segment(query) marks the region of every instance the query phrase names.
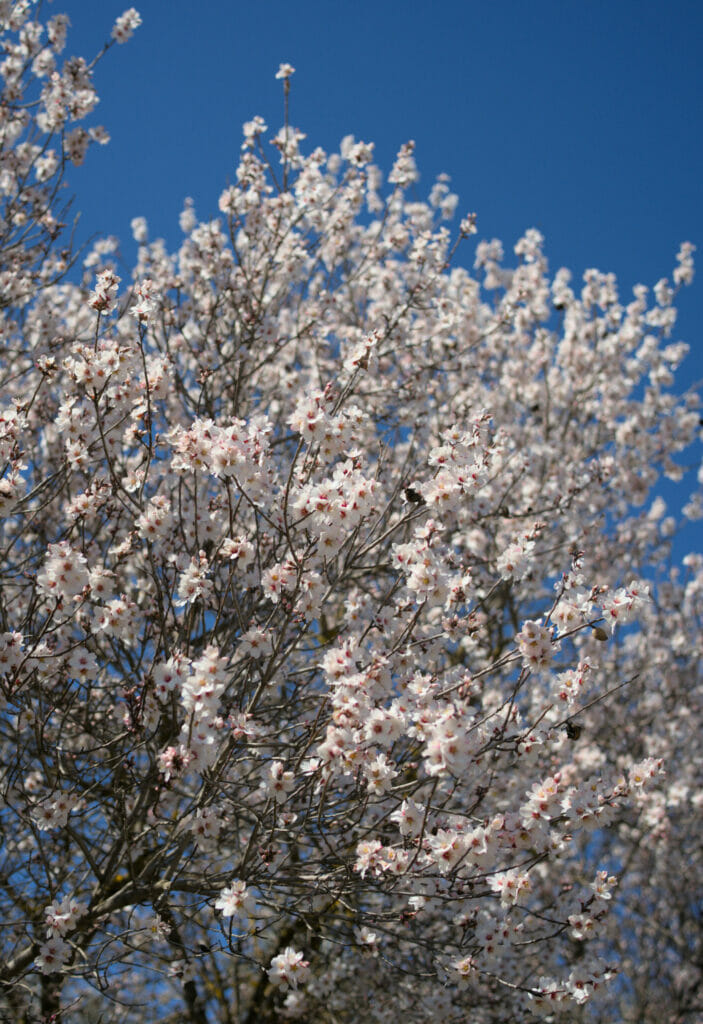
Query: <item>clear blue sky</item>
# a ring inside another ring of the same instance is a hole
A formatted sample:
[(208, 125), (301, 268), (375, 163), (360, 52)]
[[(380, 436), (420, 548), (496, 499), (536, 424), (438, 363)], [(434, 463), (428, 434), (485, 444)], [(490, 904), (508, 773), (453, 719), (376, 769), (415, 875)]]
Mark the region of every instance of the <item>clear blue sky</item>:
[[(477, 211), (479, 237), (500, 237), (508, 249), (528, 226), (542, 230), (551, 268), (568, 265), (578, 277), (587, 266), (617, 273), (625, 299), (636, 281), (651, 284), (671, 271), (679, 242), (694, 241), (701, 264), (695, 283), (680, 296), (680, 320), (673, 340), (685, 339), (693, 350), (680, 375), (682, 385), (703, 377), (703, 138), (701, 119), (703, 108), (703, 0), (342, 0), (133, 0), (144, 22), (130, 42), (113, 50), (95, 74), (102, 100), (94, 115), (113, 135), (109, 147), (91, 152), (84, 168), (71, 174), (78, 207), (83, 211), (81, 235), (96, 232), (119, 235), (131, 257), (129, 222), (135, 214), (148, 217), (151, 237), (162, 236), (174, 247), (181, 238), (177, 223), (184, 196), (193, 196), (200, 218), (216, 217), (218, 192), (234, 174), (244, 121), (259, 113), (275, 131), (282, 122), (281, 84), (273, 78), (280, 61), (293, 63), (291, 122), (309, 135), (305, 145), (335, 148), (346, 133), (376, 144), (376, 162), (387, 172), (401, 142), (414, 138), (423, 195), (439, 172), (450, 173), (461, 211)], [(54, 0), (51, 11), (67, 11), (72, 22), (68, 51), (89, 55), (98, 51), (126, 0)]]

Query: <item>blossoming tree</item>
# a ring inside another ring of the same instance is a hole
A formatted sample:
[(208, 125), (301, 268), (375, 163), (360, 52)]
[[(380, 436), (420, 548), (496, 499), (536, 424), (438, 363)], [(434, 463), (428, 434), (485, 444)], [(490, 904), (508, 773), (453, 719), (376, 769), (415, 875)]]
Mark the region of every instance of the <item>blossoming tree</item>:
[[(144, 218), (132, 222), (140, 256), (130, 280), (119, 280), (110, 241), (73, 253), (57, 197), (67, 161), (79, 162), (104, 131), (81, 126), (96, 102), (89, 62), (62, 58), (67, 19), (38, 23), (29, 0), (4, 0), (0, 168), (0, 384), (0, 690), (0, 916), (3, 922), (0, 1012), (9, 1021), (144, 1021), (157, 1005), (162, 1022), (375, 1021), (587, 1019), (692, 1021), (701, 1006), (700, 880), (701, 688), (699, 661), (703, 557), (669, 564), (675, 521), (654, 489), (699, 432), (699, 398), (670, 390), (686, 346), (672, 342), (675, 292), (692, 278), (692, 245), (683, 244), (673, 276), (621, 303), (613, 276), (590, 270), (577, 290), (565, 269), (550, 277), (539, 232), (527, 231), (507, 264), (498, 241), (472, 244), (473, 215), (452, 231), (456, 200), (443, 177), (422, 203), (409, 196), (417, 176), (412, 144), (404, 145), (384, 182), (369, 145), (345, 138), (338, 153), (301, 149), (304, 136), (287, 122), (291, 66), (282, 65), (286, 124), (268, 143), (261, 118), (246, 123), (236, 182), (219, 196), (219, 216), (201, 223), (186, 202), (178, 252), (150, 239)], [(132, 8), (117, 21), (111, 40), (124, 43), (141, 20)], [(690, 520), (702, 514), (696, 493), (683, 510)]]

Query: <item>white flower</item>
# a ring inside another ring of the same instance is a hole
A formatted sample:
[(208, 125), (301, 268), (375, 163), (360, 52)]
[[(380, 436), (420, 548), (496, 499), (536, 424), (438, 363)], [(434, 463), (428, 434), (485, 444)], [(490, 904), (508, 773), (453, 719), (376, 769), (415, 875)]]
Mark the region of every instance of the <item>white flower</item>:
[(122, 44), (130, 39), (134, 31), (142, 22), (141, 17), (135, 8), (130, 8), (117, 18), (112, 31), (112, 37), (117, 43)]
[(508, 871), (494, 874), (488, 880), (489, 885), (492, 890), (500, 894), (501, 902), (504, 906), (509, 906), (518, 902), (519, 898), (531, 890), (531, 882), (527, 872), (519, 872), (516, 868)]
[(153, 282), (149, 279), (144, 279), (135, 289), (135, 296), (137, 300), (130, 310), (131, 314), (137, 321), (147, 323), (154, 309), (154, 302), (152, 296)]
[(34, 962), (36, 967), (42, 974), (52, 974), (58, 972), (67, 960), (70, 953), (70, 946), (61, 938), (57, 936), (49, 938), (40, 948), (40, 951)]
[(277, 802), (284, 802), (288, 794), (294, 789), (295, 777), (293, 772), (285, 770), (283, 762), (279, 760), (275, 760), (265, 768), (260, 787), (267, 797), (271, 797)]
[(74, 928), (78, 920), (87, 910), (86, 905), (67, 895), (61, 902), (55, 901), (45, 908), (45, 922), (51, 937), (62, 936)]
[(255, 909), (255, 901), (253, 895), (247, 888), (245, 882), (235, 879), (230, 885), (223, 890), (215, 902), (215, 908), (221, 910), (224, 917), (230, 917), (241, 912), (248, 916), (252, 916)]
[(147, 242), (148, 232), (148, 227), (146, 219), (142, 216), (131, 219), (130, 226), (134, 240), (141, 244)]
[(404, 800), (399, 808), (392, 812), (390, 819), (397, 822), (401, 835), (415, 837), (419, 836), (422, 830), (423, 822), (426, 809), (409, 798)]
[(97, 275), (96, 285), (95, 289), (91, 294), (89, 301), (90, 307), (100, 312), (105, 312), (109, 311), (114, 301), (118, 288), (121, 279), (110, 270), (106, 270)]
[(516, 635), (525, 666), (534, 669), (544, 667), (551, 662), (553, 654), (552, 636), (550, 630), (536, 621), (529, 620), (524, 622), (522, 631)]
[(67, 541), (63, 541), (57, 544), (50, 544), (44, 570), (37, 578), (38, 587), (44, 594), (60, 599), (71, 599), (79, 596), (89, 583), (89, 575), (85, 557), (79, 552), (73, 551)]
[(309, 964), (304, 959), (303, 953), (295, 950), (291, 947), (287, 947), (282, 954), (273, 957), (271, 964), (267, 972), (270, 981), (276, 986), (290, 986), (297, 989), (299, 983), (304, 983), (309, 973)]
[(199, 556), (192, 558), (189, 565), (180, 576), (178, 581), (176, 606), (183, 607), (201, 599), (207, 603), (212, 594), (212, 582), (206, 577), (209, 570), (207, 558), (204, 552), (200, 551)]
[(67, 793), (60, 793), (54, 800), (46, 800), (36, 806), (32, 811), (32, 816), (38, 829), (42, 831), (49, 831), (56, 828), (62, 828), (67, 822), (69, 814), (82, 806), (82, 801), (75, 794)]

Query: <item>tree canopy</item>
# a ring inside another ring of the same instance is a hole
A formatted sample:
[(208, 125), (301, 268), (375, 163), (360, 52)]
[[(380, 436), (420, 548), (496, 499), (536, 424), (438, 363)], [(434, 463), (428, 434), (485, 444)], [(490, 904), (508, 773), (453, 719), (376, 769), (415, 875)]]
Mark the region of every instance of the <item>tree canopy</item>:
[[(475, 216), (456, 216), (457, 200), (442, 177), (420, 201), (413, 143), (404, 144), (387, 176), (373, 162), (373, 146), (347, 136), (336, 153), (308, 146), (287, 115), (293, 68), (281, 64), (285, 124), (273, 135), (259, 116), (245, 124), (236, 182), (223, 190), (210, 220), (184, 205), (181, 246), (173, 253), (135, 217), (138, 262), (127, 278), (109, 238), (76, 250), (60, 191), (68, 162), (79, 163), (105, 130), (83, 125), (96, 104), (91, 61), (65, 56), (66, 18), (36, 21), (32, 3), (0, 3), (4, 53), (0, 132), (0, 691), (0, 908), (3, 964), (0, 1013), (11, 1021), (189, 1021), (198, 1024), (291, 1020), (328, 1022), (602, 1020), (693, 1024), (703, 1010), (701, 921), (701, 554), (675, 560), (671, 545), (681, 521), (701, 518), (699, 489), (672, 515), (657, 488), (662, 478), (680, 479), (700, 430), (698, 394), (677, 391), (674, 374), (688, 349), (673, 339), (676, 293), (693, 278), (692, 245), (683, 243), (670, 278), (621, 299), (614, 276), (590, 269), (577, 284), (565, 268), (550, 274), (540, 232), (530, 229), (507, 256), (498, 240), (476, 242)], [(107, 47), (126, 41), (141, 19), (132, 8), (119, 18)]]

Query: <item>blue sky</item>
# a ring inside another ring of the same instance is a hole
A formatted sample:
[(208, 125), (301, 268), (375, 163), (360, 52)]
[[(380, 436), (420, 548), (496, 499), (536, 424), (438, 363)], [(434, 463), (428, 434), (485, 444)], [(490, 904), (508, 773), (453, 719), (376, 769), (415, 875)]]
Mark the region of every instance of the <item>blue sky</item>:
[[(551, 269), (568, 265), (578, 278), (588, 266), (617, 273), (625, 299), (637, 281), (649, 284), (670, 273), (680, 241), (696, 243), (702, 267), (694, 284), (679, 297), (680, 317), (674, 340), (685, 339), (693, 350), (679, 375), (682, 387), (703, 376), (703, 134), (702, 0), (375, 0), (200, 0), (133, 0), (144, 22), (130, 42), (113, 50), (95, 73), (101, 102), (95, 116), (112, 134), (110, 146), (90, 153), (85, 166), (70, 175), (84, 237), (93, 232), (117, 234), (131, 258), (129, 221), (138, 214), (148, 217), (151, 237), (162, 236), (174, 248), (181, 239), (177, 221), (185, 195), (193, 197), (199, 218), (216, 217), (218, 193), (235, 172), (243, 122), (258, 112), (274, 131), (282, 122), (282, 85), (273, 78), (281, 60), (293, 63), (291, 122), (307, 133), (306, 146), (333, 149), (346, 133), (376, 144), (376, 162), (387, 172), (399, 145), (414, 138), (424, 196), (438, 173), (447, 171), (460, 198), (459, 210), (477, 212), (479, 237), (500, 237), (508, 249), (528, 226), (542, 230)], [(68, 51), (92, 56), (107, 37), (126, 0), (55, 0), (50, 11), (67, 11), (72, 22)]]

